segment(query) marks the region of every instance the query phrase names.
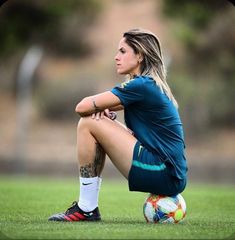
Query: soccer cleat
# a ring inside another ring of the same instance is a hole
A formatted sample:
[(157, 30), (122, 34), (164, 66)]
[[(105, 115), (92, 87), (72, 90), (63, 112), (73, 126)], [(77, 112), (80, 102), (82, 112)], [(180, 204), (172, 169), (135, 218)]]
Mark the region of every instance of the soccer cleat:
[(93, 211), (89, 212), (85, 212), (79, 208), (79, 207), (76, 201), (72, 203), (72, 206), (67, 209), (65, 213), (60, 213), (52, 215), (48, 220), (51, 221), (61, 221), (65, 222), (82, 221), (97, 221), (101, 220), (100, 212), (99, 211), (98, 207), (96, 207)]

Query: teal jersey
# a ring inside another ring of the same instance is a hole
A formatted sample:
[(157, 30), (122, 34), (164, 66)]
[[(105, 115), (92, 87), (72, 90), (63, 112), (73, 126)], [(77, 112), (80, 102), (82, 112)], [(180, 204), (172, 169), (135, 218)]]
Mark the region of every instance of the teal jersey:
[(113, 88), (111, 92), (119, 98), (124, 108), (124, 115), (126, 126), (132, 130), (135, 136), (145, 148), (152, 152), (157, 154), (159, 157), (168, 167), (172, 175), (173, 175), (180, 179), (186, 178), (187, 168), (186, 160), (184, 152), (185, 149), (184, 138), (182, 123), (177, 109), (172, 102), (156, 83), (151, 77), (145, 76), (138, 76), (133, 79), (122, 83)]

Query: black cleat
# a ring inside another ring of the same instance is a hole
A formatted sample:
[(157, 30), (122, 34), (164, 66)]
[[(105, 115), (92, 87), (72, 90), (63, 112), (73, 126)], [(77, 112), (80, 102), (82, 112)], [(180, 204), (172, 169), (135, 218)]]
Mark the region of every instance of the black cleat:
[(65, 213), (60, 213), (52, 215), (48, 220), (51, 221), (62, 221), (66, 222), (81, 221), (97, 221), (101, 220), (100, 212), (97, 206), (93, 211), (89, 212), (85, 212), (79, 208), (77, 202), (75, 202), (77, 201), (73, 202), (71, 207), (69, 207)]

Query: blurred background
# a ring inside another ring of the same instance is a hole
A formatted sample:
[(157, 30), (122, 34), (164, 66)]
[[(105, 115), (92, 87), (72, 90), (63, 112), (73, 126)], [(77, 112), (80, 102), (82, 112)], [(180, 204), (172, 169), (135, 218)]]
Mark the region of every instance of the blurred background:
[[(225, 0), (206, 1), (202, 0), (86, 0), (58, 0), (54, 1), (13, 0), (4, 2), (0, 9), (0, 39), (1, 43), (0, 58), (0, 175), (12, 174), (35, 175), (62, 177), (78, 175), (76, 152), (76, 128), (79, 117), (74, 111), (75, 106), (83, 97), (108, 90), (124, 79), (116, 74), (114, 58), (123, 32), (132, 28), (140, 27), (150, 29), (159, 37), (168, 71), (168, 82), (179, 104), (179, 109), (184, 126), (186, 142), (186, 153), (189, 169), (189, 180), (193, 182), (235, 183), (235, 34), (235, 13), (233, 4)], [(117, 178), (121, 176), (107, 158), (103, 177)], [(123, 115), (119, 114), (118, 119), (123, 122)]]

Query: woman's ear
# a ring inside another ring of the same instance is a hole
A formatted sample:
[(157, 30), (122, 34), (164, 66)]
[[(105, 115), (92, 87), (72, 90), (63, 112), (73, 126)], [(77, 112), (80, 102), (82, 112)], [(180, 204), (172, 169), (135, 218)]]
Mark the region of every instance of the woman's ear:
[(138, 63), (141, 63), (143, 61), (143, 57), (142, 54), (138, 54), (137, 59), (138, 57)]

